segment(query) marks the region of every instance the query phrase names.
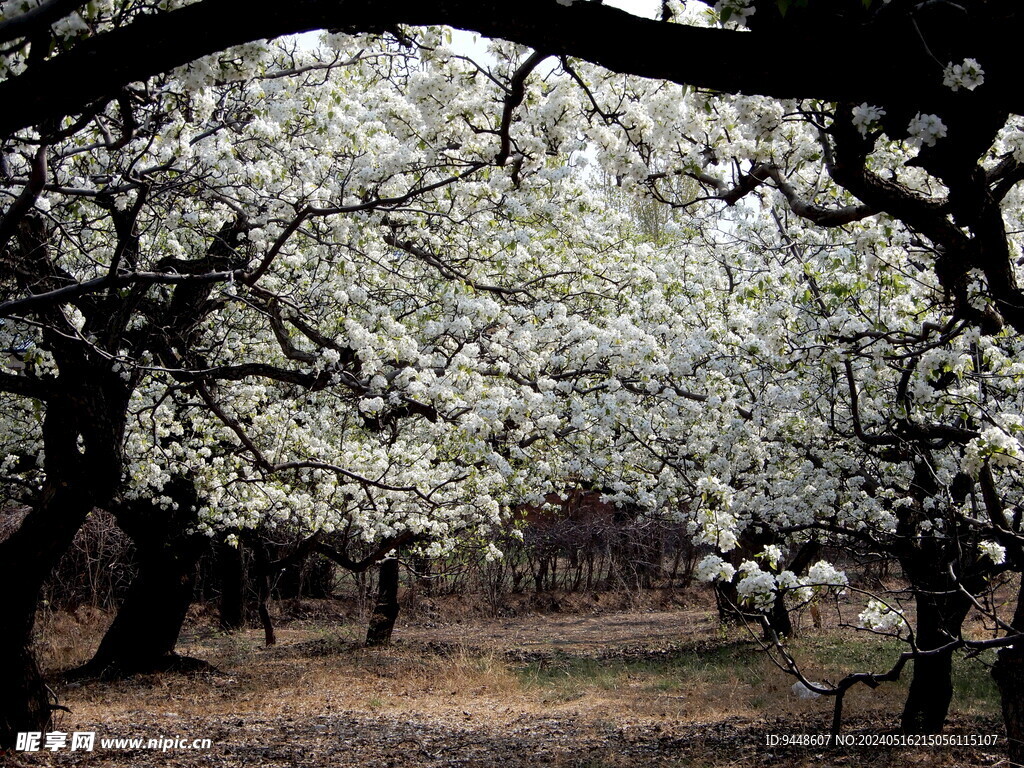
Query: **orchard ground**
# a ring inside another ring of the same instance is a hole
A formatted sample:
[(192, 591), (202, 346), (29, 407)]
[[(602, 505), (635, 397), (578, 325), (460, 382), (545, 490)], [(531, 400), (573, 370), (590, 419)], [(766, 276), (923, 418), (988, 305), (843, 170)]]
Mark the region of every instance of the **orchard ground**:
[[(1000, 734), (997, 747), (859, 747), (767, 746), (768, 737), (826, 733), (831, 719), (831, 701), (799, 699), (791, 690), (793, 681), (774, 667), (743, 628), (723, 628), (705, 591), (633, 594), (549, 595), (506, 606), (507, 618), (485, 616), (480, 606), (453, 599), (419, 600), (400, 622), (390, 648), (366, 649), (358, 643), (366, 625), (342, 602), (307, 600), (279, 605), (278, 646), (265, 648), (257, 629), (225, 635), (201, 609), (193, 614), (178, 651), (211, 661), (217, 674), (141, 676), (117, 683), (95, 682), (57, 688), (61, 703), (70, 708), (55, 724), (60, 731), (96, 731), (95, 751), (18, 754), (13, 765), (36, 766), (396, 766), (645, 766), (1006, 765), (997, 695), (983, 660), (958, 661), (948, 735)], [(836, 629), (834, 616), (823, 610), (823, 627), (815, 628), (809, 615), (798, 616), (799, 636), (791, 645), (813, 679), (836, 679), (848, 671), (885, 670), (899, 651), (894, 644)], [(93, 609), (54, 615), (44, 618), (40, 648), (51, 673), (87, 659), (109, 617)], [(859, 686), (847, 698), (844, 733), (856, 736), (894, 734), (906, 688), (903, 680), (872, 691)], [(210, 738), (209, 750), (100, 748), (100, 738)]]

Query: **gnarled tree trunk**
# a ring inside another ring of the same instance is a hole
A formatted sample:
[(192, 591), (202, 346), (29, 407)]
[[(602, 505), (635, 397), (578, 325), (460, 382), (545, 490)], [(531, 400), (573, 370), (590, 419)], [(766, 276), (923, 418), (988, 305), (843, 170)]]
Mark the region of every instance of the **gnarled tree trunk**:
[(217, 567), (221, 587), (219, 625), (223, 630), (231, 631), (243, 628), (245, 620), (245, 568), (241, 545), (233, 546), (222, 542), (216, 547)]
[[(913, 676), (901, 718), (901, 728), (904, 733), (921, 734), (939, 734), (943, 729), (953, 693), (952, 676), (952, 651), (919, 657), (914, 660)], [(959, 635), (960, 629), (970, 607), (970, 601), (959, 592), (937, 593), (919, 591), (917, 595), (917, 641), (919, 650), (927, 651), (942, 647)]]
[(193, 597), (195, 569), (202, 547), (193, 545), (183, 552), (141, 552), (139, 572), (133, 581), (114, 621), (104, 636), (93, 658), (70, 676), (92, 676), (113, 678), (135, 674), (162, 671), (178, 667), (193, 668), (198, 664), (177, 656), (174, 652), (183, 622)]
[(71, 491), (59, 491), (28, 515), (20, 528), (0, 545), (0, 615), (4, 625), (0, 635), (0, 749), (13, 747), (18, 731), (46, 731), (51, 715), (49, 696), (31, 647), (36, 611), (41, 589), (62, 554), (66, 551), (89, 510)]
[(380, 565), (379, 573), (377, 601), (370, 619), (365, 644), (372, 647), (389, 644), (399, 611), (398, 593), (399, 587), (399, 561), (396, 556), (383, 561)]
[(35, 616), (42, 587), (91, 510), (108, 502), (120, 481), (124, 416), (127, 400), (119, 381), (112, 386), (109, 377), (97, 376), (90, 369), (79, 369), (82, 380), (72, 381), (71, 372), (63, 372), (60, 380), (68, 379), (69, 392), (59, 391), (50, 400), (43, 423), (46, 481), (34, 505), (18, 530), (0, 544), (0, 619), (4, 623), (0, 636), (0, 749), (14, 747), (18, 731), (46, 731), (51, 716), (50, 697), (31, 648)]
[(177, 509), (163, 510), (145, 499), (119, 505), (114, 511), (119, 524), (135, 542), (139, 569), (117, 614), (92, 659), (66, 677), (92, 676), (110, 678), (180, 668), (195, 668), (203, 663), (178, 657), (174, 652), (183, 622), (192, 600), (197, 563), (210, 544), (206, 537), (188, 533), (194, 520), (194, 490), (187, 481), (179, 480), (167, 485), (165, 492), (177, 502)]
[(1024, 648), (1010, 647), (999, 651), (992, 673), (994, 679), (1000, 692), (1002, 713), (1008, 742), (1008, 758), (1013, 765), (1024, 765)]

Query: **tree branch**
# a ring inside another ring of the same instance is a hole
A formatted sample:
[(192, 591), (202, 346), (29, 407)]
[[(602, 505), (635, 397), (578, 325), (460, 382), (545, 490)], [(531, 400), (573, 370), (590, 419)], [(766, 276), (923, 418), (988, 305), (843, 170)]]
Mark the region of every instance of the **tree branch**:
[(25, 376), (10, 374), (0, 371), (0, 391), (40, 400), (44, 400), (52, 396), (52, 388), (47, 382)]
[[(400, 25), (448, 25), (519, 43), (557, 55), (575, 56), (619, 72), (668, 80), (726, 92), (890, 105), (932, 113), (954, 105), (1024, 111), (1024, 96), (1016, 86), (1021, 64), (1016, 33), (1020, 11), (1003, 3), (971, 2), (971, 25), (941, 31), (967, 50), (972, 42), (985, 59), (986, 86), (977, 93), (952, 93), (936, 75), (934, 61), (921, 52), (904, 20), (879, 19), (873, 24), (778, 25), (759, 32), (696, 27), (645, 19), (593, 1), (565, 6), (555, 0), (521, 0), (513, 14), (500, 0), (394, 0), (385, 4), (371, 0), (300, 0), (285, 4), (263, 0), (203, 0), (175, 11), (143, 15), (125, 26), (90, 38), (0, 85), (0, 103), (19, 106), (0, 115), (0, 137), (53, 118), (79, 113), (90, 105), (109, 99), (128, 83), (143, 80), (236, 44), (325, 28), (355, 32), (378, 31)], [(798, 51), (808, 59), (827, 54), (831, 66), (795, 66), (785, 51)]]
[(353, 572), (363, 572), (379, 562), (392, 550), (410, 543), (415, 540), (416, 536), (410, 532), (406, 531), (396, 536), (390, 537), (381, 542), (369, 555), (358, 561), (353, 560), (345, 553), (323, 542), (317, 542), (312, 550), (331, 560), (346, 569)]
[(512, 76), (505, 101), (499, 132), (501, 140), (500, 149), (494, 160), (497, 166), (504, 166), (511, 153), (511, 142), (510, 129), (515, 110), (522, 102), (525, 95), (525, 84), (529, 76), (540, 63), (549, 56), (535, 51), (520, 66)]
[(24, 13), (0, 21), (0, 44), (9, 42), (18, 38), (29, 37), (72, 13), (76, 9), (87, 4), (81, 0), (46, 0), (39, 5)]

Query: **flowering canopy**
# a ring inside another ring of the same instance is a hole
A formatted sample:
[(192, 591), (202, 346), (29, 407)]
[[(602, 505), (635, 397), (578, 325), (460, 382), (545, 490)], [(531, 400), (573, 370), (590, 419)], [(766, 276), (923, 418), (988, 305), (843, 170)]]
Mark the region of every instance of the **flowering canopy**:
[[(847, 583), (826, 561), (799, 573), (784, 568), (787, 551), (810, 540), (839, 542), (859, 552), (941, 554), (957, 588), (1024, 565), (1020, 528), (1021, 391), (1020, 190), (1024, 141), (1014, 36), (1017, 2), (666, 2), (662, 21), (640, 19), (597, 3), (524, 0), (513, 13), (493, 1), (260, 3), (15, 1), (3, 5), (0, 98), (19, 107), (0, 114), (0, 306), (2, 473), (6, 495), (47, 510), (59, 487), (89, 488), (66, 526), (92, 504), (141, 497), (161, 508), (190, 503), (198, 530), (219, 535), (257, 526), (345, 534), (368, 542), (417, 541), (437, 553), (466, 531), (485, 537), (511, 505), (577, 484), (646, 512), (685, 518), (695, 541), (716, 550), (699, 568), (706, 578), (737, 579), (737, 594), (762, 609), (781, 591), (800, 601)], [(460, 56), (432, 23), (447, 23), (515, 41), (494, 44), (490, 65)], [(836, 66), (794, 66), (781, 50), (814, 51), (826, 39)], [(900, 633), (898, 608), (869, 603), (862, 623)], [(277, 34), (329, 28), (315, 51)], [(169, 491), (179, 477), (195, 486), (184, 502)]]

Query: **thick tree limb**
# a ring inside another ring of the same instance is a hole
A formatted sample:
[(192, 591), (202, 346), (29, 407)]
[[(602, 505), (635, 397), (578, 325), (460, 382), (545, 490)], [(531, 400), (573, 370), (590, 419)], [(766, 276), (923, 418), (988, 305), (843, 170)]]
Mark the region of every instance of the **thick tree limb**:
[(20, 37), (30, 37), (52, 24), (69, 15), (76, 9), (87, 4), (82, 0), (46, 0), (39, 5), (24, 13), (0, 21), (0, 44), (9, 42)]
[(47, 176), (47, 154), (45, 146), (41, 146), (37, 151), (33, 159), (33, 165), (29, 181), (15, 201), (8, 209), (0, 220), (0, 254), (15, 235), (20, 222), (29, 212), (46, 184)]
[(221, 366), (204, 369), (167, 369), (174, 377), (182, 381), (206, 382), (219, 380), (230, 381), (239, 381), (254, 377), (263, 378), (304, 387), (313, 390), (322, 389), (329, 382), (329, 374), (321, 372), (305, 372), (286, 369), (263, 363), (241, 363), (243, 364)]
[(512, 76), (503, 111), (499, 132), (501, 140), (500, 149), (495, 159), (496, 166), (504, 166), (510, 155), (512, 142), (510, 132), (513, 117), (516, 108), (521, 104), (525, 94), (525, 87), (528, 77), (548, 55), (537, 52), (533, 52), (520, 66)]
[[(722, 180), (703, 172), (689, 172), (685, 174), (703, 185), (712, 187), (717, 193), (701, 199), (718, 199), (731, 206), (769, 180), (774, 182), (775, 187), (784, 197), (791, 211), (798, 216), (816, 225), (824, 227), (838, 227), (858, 221), (878, 213), (878, 208), (868, 205), (852, 205), (834, 208), (828, 208), (814, 204), (805, 199), (786, 179), (782, 169), (772, 163), (755, 163), (749, 172), (742, 174), (734, 185), (730, 186)], [(675, 207), (681, 207), (665, 198), (655, 189), (654, 193), (656, 198)], [(661, 173), (650, 176), (647, 181), (652, 185), (667, 174)], [(683, 207), (693, 204), (688, 201)]]
[(810, 203), (801, 197), (792, 185), (785, 179), (781, 169), (774, 165), (761, 164), (751, 172), (760, 171), (775, 182), (776, 187), (786, 200), (794, 214), (822, 227), (839, 227), (866, 218), (877, 213), (877, 209), (868, 205), (854, 205), (831, 209)]
[(24, 376), (11, 374), (0, 371), (0, 391), (26, 397), (44, 400), (53, 395), (53, 387), (45, 381)]
[(1024, 542), (1021, 537), (1008, 528), (1004, 508), (989, 461), (985, 461), (979, 474), (979, 480), (986, 511), (990, 522), (1000, 544), (1008, 550), (1014, 562), (1018, 564), (1024, 562)]
[(357, 561), (350, 558), (346, 553), (319, 540), (315, 544), (312, 550), (331, 560), (346, 569), (353, 572), (363, 572), (379, 562), (392, 550), (410, 543), (416, 539), (415, 534), (407, 531), (386, 539), (379, 543), (369, 555)]
[(102, 277), (0, 303), (0, 317), (20, 315), (65, 303), (109, 289), (132, 286), (149, 285), (211, 284), (221, 282), (229, 282), (246, 274), (244, 270), (208, 272), (203, 274), (187, 274), (148, 272), (131, 272), (112, 275), (108, 273)]
[[(566, 7), (555, 0), (521, 0), (512, 13), (507, 3), (494, 0), (394, 0), (385, 4), (371, 0), (297, 0), (287, 4), (265, 0), (202, 0), (179, 10), (142, 16), (122, 28), (96, 36), (0, 85), (0, 103), (11, 106), (0, 115), (0, 136), (59, 117), (75, 114), (113, 97), (123, 86), (181, 66), (199, 57), (248, 41), (325, 28), (375, 32), (400, 25), (444, 24), (518, 42), (554, 55), (575, 56), (620, 72), (674, 81), (727, 92), (901, 106), (902, 110), (939, 112), (955, 104), (967, 112), (980, 107), (1024, 113), (1024, 95), (1016, 85), (1021, 67), (1017, 32), (1024, 9), (1009, 1), (962, 0), (970, 9), (969, 23), (932, 27), (932, 36), (983, 58), (987, 84), (976, 92), (953, 93), (943, 85), (935, 62), (922, 48), (906, 14), (868, 24), (775, 25), (760, 32), (702, 28), (644, 19), (596, 2), (578, 2)], [(830, 66), (796, 66), (788, 52), (809, 61), (826, 57)]]

